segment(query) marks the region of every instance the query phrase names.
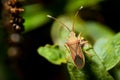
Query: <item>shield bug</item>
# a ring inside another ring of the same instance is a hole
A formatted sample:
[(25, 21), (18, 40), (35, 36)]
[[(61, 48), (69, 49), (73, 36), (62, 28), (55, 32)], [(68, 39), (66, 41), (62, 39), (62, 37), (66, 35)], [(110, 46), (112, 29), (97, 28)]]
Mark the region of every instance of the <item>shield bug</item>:
[[(82, 37), (81, 38), (81, 33), (77, 36), (79, 37), (76, 37), (76, 33), (74, 31), (74, 24), (77, 16), (79, 12), (80, 11), (77, 11), (74, 17), (74, 19), (72, 25), (72, 30), (69, 29), (64, 23), (60, 21), (56, 18), (49, 15), (46, 16), (55, 20), (65, 27), (66, 27), (69, 32), (70, 30), (70, 34), (68, 40), (67, 39), (66, 44), (70, 51), (72, 59), (76, 67), (80, 69), (84, 67), (85, 63), (85, 58), (82, 50), (82, 46), (86, 43), (88, 42)], [(81, 10), (83, 7), (80, 7)]]

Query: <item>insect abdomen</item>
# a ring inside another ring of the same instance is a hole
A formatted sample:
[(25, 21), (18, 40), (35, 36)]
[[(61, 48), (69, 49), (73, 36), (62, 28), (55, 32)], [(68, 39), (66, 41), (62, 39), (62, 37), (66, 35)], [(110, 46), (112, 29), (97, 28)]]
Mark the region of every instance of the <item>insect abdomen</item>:
[(75, 65), (80, 68), (82, 68), (84, 65), (84, 59), (82, 58), (78, 55), (76, 55), (74, 61)]

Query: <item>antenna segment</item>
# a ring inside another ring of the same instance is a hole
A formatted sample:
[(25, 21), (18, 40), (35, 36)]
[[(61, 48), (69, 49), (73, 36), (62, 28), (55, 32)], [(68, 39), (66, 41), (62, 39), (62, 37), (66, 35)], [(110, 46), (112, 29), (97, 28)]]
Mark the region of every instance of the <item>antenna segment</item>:
[(62, 22), (60, 21), (56, 18), (50, 15), (48, 15), (46, 16), (52, 19), (53, 19), (58, 22), (65, 27), (66, 27), (69, 32), (71, 32), (71, 30), (67, 27), (69, 26), (67, 26)]
[(76, 13), (74, 17), (72, 28), (72, 31), (74, 31), (74, 26), (76, 19), (77, 16), (79, 12), (83, 7), (82, 5)]

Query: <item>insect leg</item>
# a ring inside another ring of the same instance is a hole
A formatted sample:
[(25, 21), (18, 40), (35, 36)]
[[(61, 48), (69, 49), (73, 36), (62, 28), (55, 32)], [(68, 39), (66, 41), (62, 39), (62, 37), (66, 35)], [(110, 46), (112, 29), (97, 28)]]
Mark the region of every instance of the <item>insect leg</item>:
[(69, 49), (67, 45), (68, 44), (64, 44), (64, 45), (67, 51), (68, 50), (69, 52)]
[(88, 43), (88, 41), (84, 39), (81, 35), (83, 34), (81, 33), (79, 33), (78, 38), (80, 41), (80, 45), (84, 45), (84, 44)]
[[(69, 62), (70, 54), (69, 56), (66, 52), (66, 58), (67, 62)], [(66, 51), (69, 51), (69, 49), (67, 45), (65, 43), (64, 45), (66, 49)]]

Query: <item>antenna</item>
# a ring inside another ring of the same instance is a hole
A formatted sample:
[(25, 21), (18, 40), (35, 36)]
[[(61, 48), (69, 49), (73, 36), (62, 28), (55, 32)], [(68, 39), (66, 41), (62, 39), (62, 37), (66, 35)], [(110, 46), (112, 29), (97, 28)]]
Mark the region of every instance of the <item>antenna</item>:
[(72, 31), (74, 31), (74, 26), (76, 19), (77, 16), (79, 12), (83, 7), (82, 5), (76, 13), (74, 17), (72, 28)]
[(48, 15), (46, 16), (52, 19), (53, 19), (58, 22), (65, 27), (66, 27), (69, 32), (71, 32), (71, 30), (67, 27), (69, 26), (67, 26), (62, 22), (60, 21), (56, 18), (50, 15)]

